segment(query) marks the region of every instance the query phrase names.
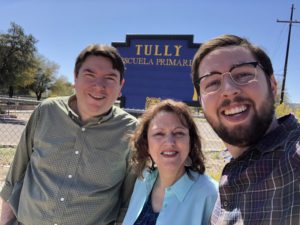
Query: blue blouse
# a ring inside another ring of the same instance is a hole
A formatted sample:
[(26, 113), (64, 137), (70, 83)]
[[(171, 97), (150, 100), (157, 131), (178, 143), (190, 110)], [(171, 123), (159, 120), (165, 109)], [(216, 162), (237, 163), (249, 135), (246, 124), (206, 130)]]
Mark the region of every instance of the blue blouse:
[[(218, 183), (206, 175), (202, 175), (198, 173), (191, 171), (193, 179), (190, 179), (186, 173), (176, 182), (171, 186), (165, 189), (165, 194), (162, 206), (156, 221), (156, 225), (167, 225), (165, 224), (180, 225), (186, 224), (191, 225), (208, 225), (214, 205), (218, 195), (217, 189), (218, 187)], [(144, 179), (137, 179), (135, 185), (133, 193), (131, 197), (130, 204), (122, 225), (133, 225), (141, 213), (151, 191), (159, 172), (157, 170), (150, 173), (144, 170)]]

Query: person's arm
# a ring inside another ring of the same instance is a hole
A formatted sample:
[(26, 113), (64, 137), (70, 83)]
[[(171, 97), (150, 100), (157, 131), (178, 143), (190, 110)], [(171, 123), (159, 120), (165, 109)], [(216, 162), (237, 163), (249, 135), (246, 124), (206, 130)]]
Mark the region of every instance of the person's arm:
[[(8, 217), (11, 215), (11, 210), (15, 211), (15, 206), (17, 209), (18, 203), (18, 199), (19, 199), (17, 195), (20, 194), (25, 173), (31, 154), (32, 154), (33, 138), (34, 133), (37, 122), (38, 110), (35, 110), (32, 114), (23, 132), (19, 143), (17, 147), (15, 155), (5, 180), (5, 183), (0, 193), (0, 198), (1, 196), (3, 206), (1, 216)], [(8, 205), (8, 200), (10, 202)]]
[(0, 221), (0, 225), (4, 225), (8, 224), (12, 221), (16, 219), (15, 215), (14, 215), (13, 211), (10, 206), (5, 200), (0, 197), (0, 204), (2, 208), (1, 207)]
[(133, 190), (136, 179), (137, 178), (133, 171), (131, 166), (130, 166), (127, 158), (128, 168), (127, 166), (126, 176), (122, 186), (121, 193), (121, 206), (116, 223), (118, 225), (122, 224), (124, 218), (128, 208), (130, 200)]

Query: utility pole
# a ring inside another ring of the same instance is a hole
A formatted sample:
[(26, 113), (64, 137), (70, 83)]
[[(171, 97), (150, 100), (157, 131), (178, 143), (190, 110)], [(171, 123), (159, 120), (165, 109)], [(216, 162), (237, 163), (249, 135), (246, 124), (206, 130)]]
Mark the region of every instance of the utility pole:
[(287, 70), (288, 58), (289, 52), (290, 40), (292, 24), (295, 23), (300, 23), (300, 22), (296, 21), (298, 20), (293, 21), (293, 12), (295, 8), (294, 9), (294, 4), (292, 4), (290, 18), (290, 20), (286, 21), (277, 19), (277, 22), (285, 23), (289, 23), (289, 28), (288, 37), (286, 53), (284, 68), (283, 80), (282, 84), (281, 95), (280, 104), (282, 104), (284, 97), (285, 87), (285, 83)]

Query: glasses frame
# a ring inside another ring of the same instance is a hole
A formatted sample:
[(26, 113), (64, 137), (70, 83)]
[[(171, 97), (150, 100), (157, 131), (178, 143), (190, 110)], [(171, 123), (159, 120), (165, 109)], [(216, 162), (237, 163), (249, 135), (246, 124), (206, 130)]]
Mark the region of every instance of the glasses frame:
[[(257, 66), (261, 67), (263, 70), (263, 68), (260, 63), (256, 61), (251, 61), (253, 62), (246, 62), (238, 64), (233, 65), (229, 70), (229, 71), (223, 73), (219, 72), (212, 72), (205, 75), (199, 78), (196, 83), (199, 87), (200, 93), (203, 95), (212, 94), (218, 92), (221, 88), (223, 83), (224, 77), (225, 74), (229, 74), (230, 77), (232, 81), (236, 84), (240, 86), (248, 85), (249, 83), (250, 82), (243, 84), (237, 83), (232, 77), (232, 73), (230, 72), (236, 68), (246, 65), (253, 65), (253, 67), (257, 70)], [(205, 92), (201, 91), (200, 84), (202, 79), (216, 74), (220, 74), (218, 75), (222, 76), (222, 83), (219, 88), (215, 91), (211, 92)], [(255, 72), (255, 76), (253, 79), (254, 81), (257, 75), (257, 71)]]

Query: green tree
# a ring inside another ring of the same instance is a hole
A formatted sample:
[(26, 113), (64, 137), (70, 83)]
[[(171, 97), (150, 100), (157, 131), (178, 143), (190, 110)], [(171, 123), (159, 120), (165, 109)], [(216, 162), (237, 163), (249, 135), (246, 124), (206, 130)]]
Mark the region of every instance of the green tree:
[(283, 102), (282, 104), (277, 105), (276, 109), (276, 113), (277, 117), (280, 117), (288, 114), (292, 112), (293, 111), (291, 107), (290, 107), (288, 103)]
[(74, 89), (72, 84), (69, 82), (65, 76), (61, 76), (56, 79), (51, 88), (51, 96), (68, 96), (74, 93)]
[(25, 71), (31, 75), (28, 76), (32, 78), (32, 82), (28, 85), (28, 88), (34, 92), (38, 101), (41, 99), (43, 93), (52, 86), (54, 81), (55, 81), (55, 76), (57, 72), (59, 67), (56, 63), (52, 62), (45, 58), (39, 55), (36, 55), (35, 57), (33, 66), (29, 70)]
[(24, 32), (23, 28), (15, 23), (12, 22), (10, 27), (7, 33), (0, 33), (0, 86), (8, 89), (8, 93), (11, 98), (14, 93), (14, 89), (16, 88), (18, 79), (22, 76), (23, 72), (32, 66), (34, 55), (36, 51), (35, 45), (37, 41), (31, 34), (27, 35)]

